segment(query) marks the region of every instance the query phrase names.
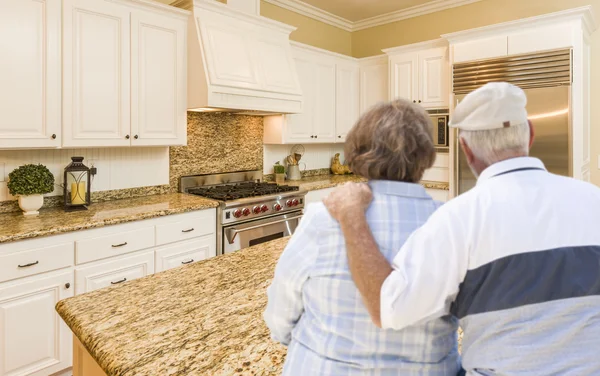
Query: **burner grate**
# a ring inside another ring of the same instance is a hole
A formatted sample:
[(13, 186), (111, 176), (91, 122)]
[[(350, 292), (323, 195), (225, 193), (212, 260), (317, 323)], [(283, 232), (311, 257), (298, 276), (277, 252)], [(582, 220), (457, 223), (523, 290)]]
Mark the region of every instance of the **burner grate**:
[(228, 201), (246, 198), (270, 195), (287, 192), (298, 191), (299, 187), (280, 185), (273, 183), (268, 183), (264, 182), (260, 183), (250, 182), (244, 182), (244, 183), (225, 185), (221, 185), (211, 186), (192, 188), (187, 191), (188, 193), (222, 201)]

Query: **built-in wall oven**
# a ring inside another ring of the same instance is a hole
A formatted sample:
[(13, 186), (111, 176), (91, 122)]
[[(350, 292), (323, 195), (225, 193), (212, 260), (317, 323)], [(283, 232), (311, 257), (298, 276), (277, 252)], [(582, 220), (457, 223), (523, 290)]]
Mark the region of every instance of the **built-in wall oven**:
[(434, 145), (438, 148), (445, 148), (449, 147), (449, 108), (443, 108), (441, 109), (436, 109), (428, 110), (428, 113), (433, 126)]

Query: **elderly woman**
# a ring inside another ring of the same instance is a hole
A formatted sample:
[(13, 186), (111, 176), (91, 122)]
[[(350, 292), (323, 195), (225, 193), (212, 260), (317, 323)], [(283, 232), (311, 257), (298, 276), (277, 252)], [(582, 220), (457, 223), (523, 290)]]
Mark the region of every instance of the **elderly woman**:
[[(309, 206), (301, 223), (278, 262), (272, 284), (268, 289), (268, 303), (264, 317), (274, 339), (289, 347), (283, 375), (319, 375), (456, 375), (460, 367), (456, 341), (457, 321), (451, 317), (444, 317), (398, 331), (382, 330), (374, 325), (349, 272), (343, 235), (337, 222), (331, 218), (323, 204), (319, 203)], [(419, 106), (404, 100), (397, 100), (374, 107), (362, 117), (347, 136), (345, 155), (352, 171), (369, 180), (374, 199), (367, 213), (367, 219), (381, 251), (390, 262), (411, 233), (423, 224), (440, 204), (434, 201), (419, 183), (425, 170), (432, 166), (435, 156), (431, 125), (427, 113)]]

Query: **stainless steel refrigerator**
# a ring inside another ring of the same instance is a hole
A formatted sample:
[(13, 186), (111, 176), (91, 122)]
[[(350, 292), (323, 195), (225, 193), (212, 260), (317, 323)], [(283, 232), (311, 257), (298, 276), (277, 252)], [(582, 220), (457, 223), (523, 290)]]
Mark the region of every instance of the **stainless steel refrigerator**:
[[(572, 177), (570, 111), (571, 51), (561, 51), (550, 56), (527, 55), (516, 58), (511, 63), (508, 59), (477, 62), (477, 84), (473, 80), (473, 66), (455, 65), (453, 74), (456, 106), (462, 100), (470, 88), (475, 88), (484, 84), (486, 74), (492, 78), (486, 81), (504, 81), (513, 83), (525, 90), (528, 100), (527, 111), (535, 130), (535, 138), (530, 155), (541, 159), (551, 173)], [(466, 159), (455, 137), (455, 175), (456, 193), (461, 194), (475, 186), (476, 180), (467, 163)]]

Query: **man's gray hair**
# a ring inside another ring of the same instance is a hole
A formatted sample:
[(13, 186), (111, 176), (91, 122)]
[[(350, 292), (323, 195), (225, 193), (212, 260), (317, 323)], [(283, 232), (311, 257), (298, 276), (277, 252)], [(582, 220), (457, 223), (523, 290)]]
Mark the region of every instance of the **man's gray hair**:
[(529, 124), (526, 123), (518, 125), (490, 130), (470, 131), (460, 130), (460, 136), (466, 143), (476, 157), (488, 165), (491, 165), (504, 159), (507, 152), (516, 153), (527, 156), (529, 152), (530, 132)]

